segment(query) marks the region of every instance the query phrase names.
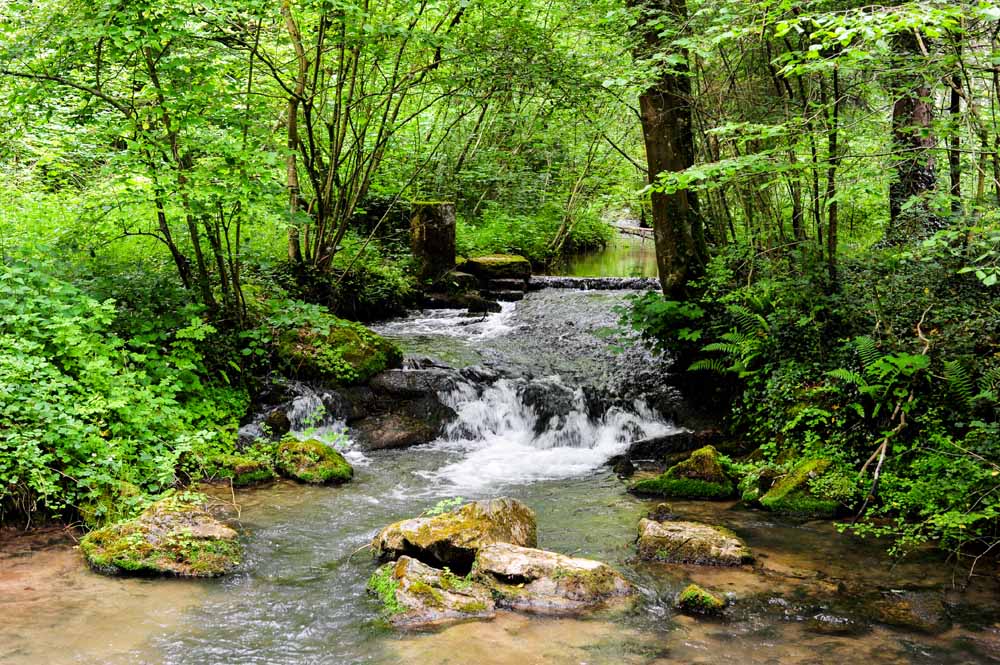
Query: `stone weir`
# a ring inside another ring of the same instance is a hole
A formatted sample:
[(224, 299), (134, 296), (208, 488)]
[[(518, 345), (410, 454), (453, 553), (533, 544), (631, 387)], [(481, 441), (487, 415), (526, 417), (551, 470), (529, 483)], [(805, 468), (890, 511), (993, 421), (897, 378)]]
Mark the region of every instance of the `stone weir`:
[(658, 279), (654, 278), (632, 277), (578, 277), (556, 276), (537, 276), (532, 276), (528, 286), (529, 290), (539, 290), (548, 288), (559, 289), (592, 290), (659, 290), (660, 286)]

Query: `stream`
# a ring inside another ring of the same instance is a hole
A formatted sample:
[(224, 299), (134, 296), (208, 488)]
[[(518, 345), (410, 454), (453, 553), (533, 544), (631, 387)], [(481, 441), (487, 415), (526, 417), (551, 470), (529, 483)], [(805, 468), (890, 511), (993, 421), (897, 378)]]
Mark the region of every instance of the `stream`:
[[(422, 311), (375, 327), (402, 346), (407, 355), (459, 367), (477, 366), (491, 381), (468, 381), (441, 397), (459, 415), (440, 439), (416, 448), (378, 452), (348, 451), (357, 473), (353, 482), (338, 487), (313, 487), (284, 482), (236, 493), (246, 557), (236, 574), (214, 581), (105, 578), (85, 570), (78, 552), (58, 532), (42, 532), (0, 552), (0, 663), (300, 664), (351, 663), (573, 665), (700, 663), (909, 663), (950, 664), (1000, 662), (1000, 597), (996, 578), (976, 578), (963, 594), (964, 574), (931, 552), (894, 563), (883, 554), (885, 545), (839, 534), (830, 522), (793, 523), (724, 502), (673, 502), (676, 514), (732, 528), (755, 550), (761, 563), (741, 570), (633, 562), (635, 525), (656, 503), (633, 497), (604, 463), (634, 440), (679, 429), (645, 398), (668, 365), (640, 348), (617, 344), (615, 308), (636, 290), (544, 288), (488, 317), (472, 318), (451, 310)], [(365, 548), (375, 530), (457, 496), (472, 499), (502, 495), (518, 498), (537, 511), (540, 548), (607, 561), (638, 585), (642, 597), (631, 609), (577, 618), (544, 618), (501, 613), (494, 621), (462, 624), (434, 632), (397, 634), (383, 627), (364, 586), (375, 565)], [(723, 620), (695, 619), (673, 612), (675, 594), (691, 580), (730, 595), (734, 605)], [(907, 598), (917, 615), (945, 624), (933, 634), (896, 626), (858, 600), (857, 589)], [(534, 391), (564, 405), (552, 421), (541, 420), (525, 398)], [(329, 417), (310, 433), (336, 436), (343, 426)]]

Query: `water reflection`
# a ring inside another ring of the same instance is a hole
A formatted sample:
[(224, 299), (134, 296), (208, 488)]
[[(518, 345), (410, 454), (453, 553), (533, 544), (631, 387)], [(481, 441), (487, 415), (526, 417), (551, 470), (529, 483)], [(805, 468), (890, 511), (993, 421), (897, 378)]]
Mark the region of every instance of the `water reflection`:
[(658, 274), (653, 240), (619, 233), (604, 250), (571, 256), (556, 264), (550, 269), (550, 274), (555, 275), (585, 277), (656, 277)]

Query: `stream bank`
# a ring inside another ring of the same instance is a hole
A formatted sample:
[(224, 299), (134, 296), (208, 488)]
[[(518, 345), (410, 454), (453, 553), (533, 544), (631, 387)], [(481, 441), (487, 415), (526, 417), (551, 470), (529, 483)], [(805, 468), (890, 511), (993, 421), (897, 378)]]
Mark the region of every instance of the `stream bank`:
[[(670, 407), (673, 391), (647, 392), (661, 382), (665, 367), (641, 349), (611, 349), (617, 307), (630, 291), (544, 289), (489, 316), (468, 317), (454, 311), (425, 311), (383, 324), (376, 330), (400, 344), (409, 357), (425, 357), (457, 367), (476, 365), (496, 373), (495, 380), (459, 388), (442, 397), (460, 415), (443, 436), (429, 444), (405, 450), (365, 450), (351, 443), (346, 453), (356, 470), (352, 483), (334, 487), (303, 486), (282, 481), (254, 490), (215, 489), (238, 503), (245, 559), (234, 574), (217, 581), (102, 578), (84, 569), (70, 543), (37, 547), (6, 542), (0, 568), (1, 593), (0, 660), (6, 663), (412, 663), (419, 665), (478, 662), (612, 665), (620, 663), (839, 663), (861, 657), (872, 663), (989, 663), (1000, 651), (1000, 592), (996, 577), (976, 576), (966, 593), (958, 593), (956, 571), (931, 552), (891, 565), (881, 544), (839, 534), (829, 522), (798, 523), (724, 502), (672, 502), (678, 517), (729, 527), (753, 548), (759, 563), (732, 569), (636, 562), (634, 544), (636, 524), (659, 502), (634, 497), (604, 463), (635, 439), (679, 430), (646, 396)], [(642, 598), (633, 610), (572, 620), (503, 615), (488, 623), (469, 623), (426, 634), (399, 634), (383, 627), (364, 587), (376, 565), (364, 549), (377, 529), (458, 496), (469, 500), (509, 495), (536, 511), (540, 548), (609, 563), (639, 588)], [(730, 609), (718, 620), (694, 619), (674, 612), (675, 595), (690, 582), (730, 596)], [(525, 399), (534, 389), (566, 399), (551, 427)], [(333, 420), (321, 422), (311, 434), (339, 436), (344, 426)], [(599, 414), (586, 405), (602, 404)]]

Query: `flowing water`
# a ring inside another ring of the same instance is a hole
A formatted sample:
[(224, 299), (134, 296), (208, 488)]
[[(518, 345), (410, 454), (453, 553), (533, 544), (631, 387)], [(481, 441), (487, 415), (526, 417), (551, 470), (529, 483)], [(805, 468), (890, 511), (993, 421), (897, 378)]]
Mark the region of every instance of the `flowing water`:
[[(627, 291), (543, 289), (497, 314), (476, 318), (449, 311), (421, 312), (379, 326), (380, 332), (399, 341), (409, 356), (478, 369), (443, 398), (459, 415), (439, 441), (409, 450), (348, 453), (357, 470), (354, 482), (339, 487), (311, 487), (282, 482), (269, 487), (236, 492), (246, 556), (237, 574), (213, 581), (107, 579), (87, 571), (66, 539), (10, 539), (0, 550), (0, 663), (340, 664), (353, 663), (436, 665), (591, 665), (693, 663), (831, 663), (862, 659), (868, 663), (975, 663), (1000, 661), (1000, 611), (996, 578), (976, 578), (964, 595), (953, 586), (953, 569), (930, 555), (891, 565), (878, 545), (840, 534), (828, 523), (793, 524), (724, 503), (676, 503), (679, 515), (728, 526), (748, 540), (762, 562), (752, 569), (733, 570), (634, 563), (632, 559), (635, 524), (655, 503), (634, 498), (603, 463), (634, 439), (675, 431), (675, 426), (649, 407), (636, 387), (666, 370), (662, 361), (637, 348), (620, 348), (613, 327)], [(537, 511), (540, 548), (609, 561), (639, 586), (642, 598), (631, 608), (573, 620), (503, 614), (491, 622), (463, 624), (432, 633), (397, 634), (383, 627), (364, 586), (375, 565), (364, 548), (375, 531), (389, 522), (418, 514), (447, 497), (471, 499), (502, 495), (519, 498)], [(936, 636), (883, 626), (858, 599), (857, 589), (895, 593), (920, 588), (934, 607), (947, 607), (953, 625)], [(735, 604), (724, 620), (691, 619), (673, 613), (673, 597), (690, 580), (730, 594)], [(303, 390), (293, 421), (330, 437), (340, 436), (344, 425), (335, 418), (312, 419), (323, 403), (322, 394)]]

